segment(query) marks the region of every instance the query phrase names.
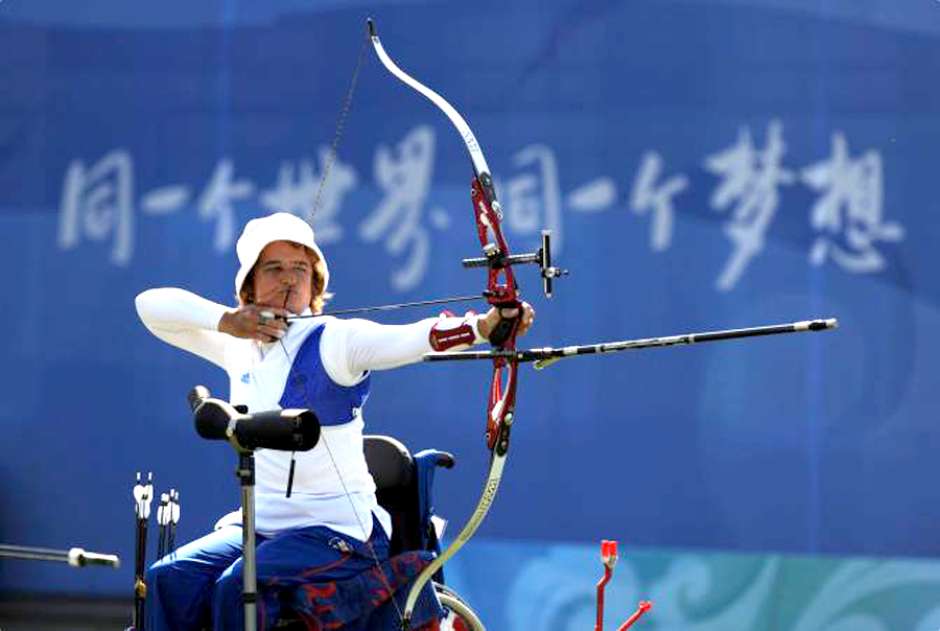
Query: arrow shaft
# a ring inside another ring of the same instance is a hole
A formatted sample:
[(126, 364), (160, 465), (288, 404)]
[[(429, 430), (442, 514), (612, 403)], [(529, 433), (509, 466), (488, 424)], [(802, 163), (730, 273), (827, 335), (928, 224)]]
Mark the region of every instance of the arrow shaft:
[(331, 311), (318, 314), (291, 316), (286, 319), (290, 322), (291, 321), (316, 317), (326, 316), (347, 315), (355, 313), (359, 313), (383, 311), (389, 311), (402, 308), (419, 307), (450, 303), (475, 301), (485, 297), (483, 293), (449, 298), (438, 299), (383, 305), (378, 306), (362, 307)]

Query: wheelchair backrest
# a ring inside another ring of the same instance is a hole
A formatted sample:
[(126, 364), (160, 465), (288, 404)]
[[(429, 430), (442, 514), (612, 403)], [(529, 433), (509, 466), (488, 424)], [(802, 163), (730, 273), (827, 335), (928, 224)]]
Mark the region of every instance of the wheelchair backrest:
[(419, 508), (415, 463), (408, 449), (399, 441), (391, 437), (378, 435), (365, 435), (364, 440), (364, 448), (366, 461), (377, 487), (377, 501), (391, 515), (393, 530), (390, 545), (390, 554), (395, 555), (407, 550), (421, 549), (422, 529), (429, 525), (422, 524)]
[(383, 490), (407, 486), (412, 483), (414, 474), (414, 462), (408, 449), (399, 441), (391, 437), (379, 435), (364, 435), (364, 448), (367, 465), (378, 489)]

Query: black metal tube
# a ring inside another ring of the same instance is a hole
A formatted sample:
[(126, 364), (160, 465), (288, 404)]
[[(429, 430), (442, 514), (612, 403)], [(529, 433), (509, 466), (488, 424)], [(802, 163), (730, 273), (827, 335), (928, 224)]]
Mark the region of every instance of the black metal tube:
[(0, 545), (0, 558), (7, 558), (27, 560), (42, 560), (69, 563), (69, 551), (45, 548), (9, 545)]
[(241, 451), (239, 455), (239, 464), (236, 474), (241, 484), (241, 494), (243, 521), (242, 525), (243, 535), (243, 589), (244, 625), (245, 631), (255, 631), (257, 627), (257, 599), (255, 517), (254, 487), (255, 483), (255, 468), (254, 453), (250, 451)]
[(119, 558), (115, 555), (87, 552), (82, 548), (74, 547), (68, 550), (9, 545), (0, 545), (0, 558), (7, 558), (25, 560), (34, 560), (58, 562), (63, 562), (75, 567), (83, 567), (87, 565), (101, 565), (116, 568), (121, 564)]
[[(500, 262), (500, 266), (512, 265), (530, 263), (540, 263), (542, 256), (538, 253), (529, 253), (525, 254), (517, 254), (502, 258)], [(480, 267), (490, 267), (490, 259), (483, 257), (478, 257), (474, 258), (462, 259), (462, 265), (467, 268)]]
[(595, 354), (718, 341), (780, 334), (823, 331), (837, 328), (839, 322), (834, 318), (830, 318), (773, 325), (648, 338), (554, 348), (550, 347), (512, 351), (468, 351), (429, 353), (423, 356), (423, 361), (459, 361), (492, 359), (501, 357), (521, 362), (539, 362), (536, 368), (544, 367), (562, 358), (578, 355)]

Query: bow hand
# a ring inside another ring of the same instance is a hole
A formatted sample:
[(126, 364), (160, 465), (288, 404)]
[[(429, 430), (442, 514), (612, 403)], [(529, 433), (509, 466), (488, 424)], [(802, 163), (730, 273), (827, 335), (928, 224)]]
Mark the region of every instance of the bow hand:
[(480, 321), (479, 326), (479, 331), (482, 336), (488, 339), (495, 348), (502, 348), (508, 340), (516, 336), (525, 335), (531, 327), (535, 318), (535, 311), (528, 303), (522, 302), (515, 305), (492, 307)]

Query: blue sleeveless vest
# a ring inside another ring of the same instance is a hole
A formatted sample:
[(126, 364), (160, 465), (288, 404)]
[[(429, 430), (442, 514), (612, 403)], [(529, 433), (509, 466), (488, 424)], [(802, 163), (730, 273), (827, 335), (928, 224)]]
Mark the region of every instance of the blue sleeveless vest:
[(363, 407), (369, 395), (372, 375), (368, 375), (355, 386), (347, 387), (336, 384), (328, 375), (323, 367), (319, 351), (321, 337), (325, 326), (321, 325), (314, 330), (301, 345), (295, 357), (279, 403), (282, 408), (309, 408), (316, 414), (322, 426), (333, 426), (348, 423), (357, 416), (356, 410)]

